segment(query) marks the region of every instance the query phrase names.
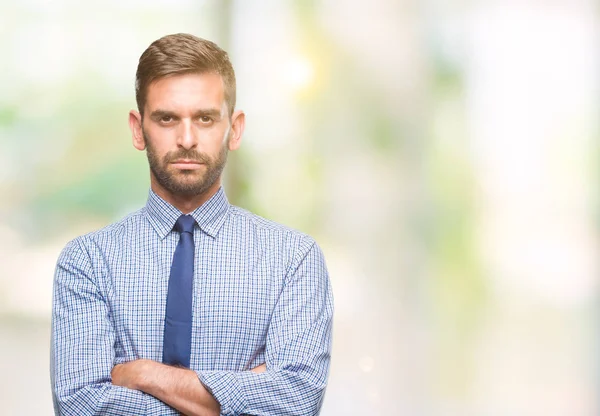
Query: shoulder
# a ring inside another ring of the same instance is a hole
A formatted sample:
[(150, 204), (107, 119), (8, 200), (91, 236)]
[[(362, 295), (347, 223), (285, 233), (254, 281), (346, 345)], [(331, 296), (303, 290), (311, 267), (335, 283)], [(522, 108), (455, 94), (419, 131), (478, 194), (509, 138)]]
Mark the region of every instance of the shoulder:
[(126, 216), (120, 220), (104, 227), (77, 237), (68, 242), (61, 253), (59, 259), (89, 257), (91, 252), (112, 245), (117, 245), (124, 240), (135, 234), (135, 232), (145, 220), (145, 207)]
[(295, 229), (260, 216), (240, 207), (231, 205), (230, 214), (235, 225), (239, 229), (244, 229), (258, 234), (267, 239), (281, 242), (284, 241), (288, 244), (292, 245), (311, 246), (316, 244), (313, 238), (307, 234)]
[(138, 228), (141, 223), (146, 221), (146, 208), (141, 208), (118, 221), (108, 225), (100, 229), (81, 236), (82, 239), (87, 240), (96, 240), (105, 238), (109, 238), (122, 235), (130, 231), (130, 230)]
[(308, 287), (319, 288), (318, 293), (327, 293), (331, 298), (329, 276), (323, 251), (313, 237), (305, 233), (292, 228), (264, 218), (239, 207), (232, 206), (231, 214), (235, 217), (236, 228), (249, 230), (256, 235), (261, 236), (257, 239), (261, 241), (263, 253), (276, 258), (283, 262), (282, 272), (284, 285), (291, 288)]
[(285, 260), (288, 265), (288, 271), (294, 269), (300, 264), (306, 260), (313, 261), (323, 261), (323, 255), (321, 250), (316, 241), (310, 235), (290, 227), (265, 218), (239, 207), (232, 205), (230, 212), (232, 220), (237, 232), (241, 232), (246, 234), (245, 238), (249, 237), (260, 244), (264, 250), (268, 251), (272, 255), (276, 255)]

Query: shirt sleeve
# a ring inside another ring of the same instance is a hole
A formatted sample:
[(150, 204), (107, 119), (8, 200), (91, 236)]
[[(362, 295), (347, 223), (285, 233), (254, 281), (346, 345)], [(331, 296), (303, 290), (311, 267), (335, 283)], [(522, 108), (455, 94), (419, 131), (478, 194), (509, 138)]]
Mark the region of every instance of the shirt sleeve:
[(111, 320), (109, 308), (98, 287), (89, 256), (79, 238), (67, 245), (59, 257), (55, 273), (52, 308), (51, 371), (51, 381), (54, 407), (56, 415), (74, 415), (78, 416), (91, 415), (158, 415), (177, 414), (173, 409), (155, 398), (142, 392), (112, 385), (110, 373), (114, 365), (115, 355), (114, 351), (115, 331)]
[(221, 405), (221, 414), (230, 416), (249, 415), (279, 416), (284, 415), (315, 415), (319, 413), (328, 377), (330, 357), (333, 313), (333, 299), (326, 266), (321, 250), (313, 241), (301, 247), (286, 279), (286, 283), (273, 313), (266, 340), (265, 357), (268, 371), (258, 374), (248, 371), (239, 372), (227, 371), (207, 371), (197, 372), (201, 381)]

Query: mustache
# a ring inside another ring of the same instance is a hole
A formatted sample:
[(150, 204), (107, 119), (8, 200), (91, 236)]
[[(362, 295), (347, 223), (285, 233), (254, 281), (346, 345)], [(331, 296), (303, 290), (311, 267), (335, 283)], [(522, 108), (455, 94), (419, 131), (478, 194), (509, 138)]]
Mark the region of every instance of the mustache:
[(199, 163), (206, 164), (210, 164), (212, 160), (207, 154), (197, 151), (193, 149), (180, 149), (177, 151), (169, 152), (165, 155), (163, 159), (164, 163), (170, 163), (179, 159), (187, 159), (192, 160)]

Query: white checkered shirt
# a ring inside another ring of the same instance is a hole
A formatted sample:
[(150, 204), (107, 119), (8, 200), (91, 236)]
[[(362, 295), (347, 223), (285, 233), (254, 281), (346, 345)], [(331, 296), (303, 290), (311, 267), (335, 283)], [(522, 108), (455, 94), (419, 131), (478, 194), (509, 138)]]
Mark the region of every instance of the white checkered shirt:
[[(197, 222), (194, 233), (195, 255), (191, 367), (220, 404), (222, 415), (313, 415), (319, 413), (329, 371), (333, 306), (331, 287), (321, 249), (309, 236), (269, 221), (230, 204), (221, 188), (210, 200), (191, 213)], [(111, 384), (111, 370), (117, 364), (143, 358), (161, 362), (167, 290), (172, 258), (180, 236), (173, 227), (181, 212), (150, 191), (147, 206), (116, 223), (71, 241), (60, 254), (55, 274), (52, 316), (52, 365), (51, 372), (55, 413), (63, 415), (177, 415), (176, 411), (151, 395)], [(267, 371), (257, 374), (247, 370), (266, 362)]]

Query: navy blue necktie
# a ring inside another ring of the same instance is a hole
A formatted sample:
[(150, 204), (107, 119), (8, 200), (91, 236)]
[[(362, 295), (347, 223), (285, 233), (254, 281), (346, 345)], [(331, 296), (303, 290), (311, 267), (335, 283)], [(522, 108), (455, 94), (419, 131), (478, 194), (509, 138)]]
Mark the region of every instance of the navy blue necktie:
[(195, 221), (193, 217), (187, 215), (183, 215), (178, 218), (174, 228), (180, 233), (180, 239), (174, 254), (168, 286), (163, 344), (163, 364), (178, 365), (189, 368), (191, 347), (192, 313), (193, 282), (194, 264), (194, 248), (193, 233)]

